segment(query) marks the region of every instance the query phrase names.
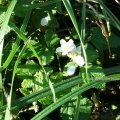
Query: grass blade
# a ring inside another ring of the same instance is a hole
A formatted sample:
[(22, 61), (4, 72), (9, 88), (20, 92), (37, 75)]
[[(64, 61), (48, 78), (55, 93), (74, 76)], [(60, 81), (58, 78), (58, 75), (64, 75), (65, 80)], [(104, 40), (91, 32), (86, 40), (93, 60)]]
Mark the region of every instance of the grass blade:
[[(49, 87), (44, 88), (43, 90), (36, 92), (24, 97), (19, 99), (12, 103), (11, 110), (15, 109), (16, 108), (21, 107), (25, 105), (27, 105), (33, 102), (34, 101), (36, 101), (49, 95), (53, 95), (52, 94)], [(56, 92), (57, 93), (63, 91), (72, 87), (80, 83), (82, 83), (82, 79), (78, 76), (68, 79), (65, 80), (61, 82), (54, 84), (54, 88)], [(6, 106), (3, 106), (0, 108), (0, 112), (3, 112), (5, 110)]]
[[(3, 65), (0, 70), (1, 71), (8, 67), (8, 66), (12, 60), (15, 54), (19, 48), (19, 45), (21, 40), (18, 36), (14, 44), (13, 45), (12, 49), (9, 55), (6, 60), (3, 64)], [(29, 11), (28, 12), (26, 15), (22, 25), (20, 29), (20, 31), (24, 33), (26, 29), (27, 25), (28, 24), (31, 12), (31, 10)]]
[[(73, 98), (74, 97), (78, 95), (79, 95), (87, 90), (89, 90), (91, 88), (95, 87), (101, 83), (113, 81), (112, 80), (110, 77), (105, 79), (104, 78), (96, 81), (92, 81), (91, 79), (91, 82), (87, 83), (75, 90), (67, 94), (61, 98), (60, 99), (59, 98), (57, 102), (53, 103), (46, 108), (41, 112), (39, 113), (30, 120), (41, 120), (42, 119), (54, 110), (59, 107), (63, 104), (67, 102)], [(119, 78), (118, 78), (114, 80), (119, 80)]]
[[(0, 68), (2, 64), (2, 54), (4, 41), (4, 37), (7, 29), (9, 20), (15, 6), (17, 2), (17, 0), (12, 0), (12, 1), (9, 6), (5, 14), (6, 14), (4, 20), (4, 21), (1, 26), (0, 33)], [(0, 107), (2, 104), (3, 99), (2, 92), (2, 74), (0, 71)]]
[[(5, 14), (6, 14), (5, 19), (4, 17), (4, 21), (1, 27), (0, 34), (0, 66), (1, 68), (2, 60), (2, 53), (4, 42), (4, 38), (8, 25), (9, 20), (12, 13), (17, 2), (17, 0), (12, 0), (9, 6), (8, 7), (8, 8)], [(3, 101), (2, 88), (2, 74), (0, 71), (0, 100), (1, 98), (0, 103), (0, 107), (3, 103), (1, 102)], [(6, 109), (5, 120), (8, 120), (10, 117), (10, 112), (8, 108), (8, 106)]]
[(116, 17), (105, 5), (101, 0), (97, 0), (99, 4), (103, 7), (104, 10), (112, 21), (118, 29), (119, 31), (120, 29), (120, 22)]
[[(75, 17), (72, 7), (69, 1), (70, 0), (62, 0), (66, 9), (68, 13), (75, 28), (79, 37), (81, 45), (82, 48), (85, 61), (86, 73), (86, 79), (88, 75), (87, 74), (87, 58), (84, 46), (83, 41), (83, 39), (81, 37), (80, 31)], [(84, 82), (86, 82), (85, 79)]]

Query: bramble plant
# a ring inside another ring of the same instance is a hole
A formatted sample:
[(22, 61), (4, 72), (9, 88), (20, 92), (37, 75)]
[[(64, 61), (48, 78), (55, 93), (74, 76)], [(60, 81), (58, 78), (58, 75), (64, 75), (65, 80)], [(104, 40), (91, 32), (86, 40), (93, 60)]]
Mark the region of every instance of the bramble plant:
[[(17, 119), (23, 119), (40, 120), (44, 119), (75, 120), (87, 120), (104, 119), (108, 120), (119, 119), (119, 105), (109, 103), (104, 97), (103, 93), (106, 95), (111, 82), (118, 85), (115, 86), (119, 87), (120, 73), (120, 54), (119, 50), (120, 46), (119, 35), (120, 27), (119, 14), (109, 9), (109, 5), (107, 0), (34, 0), (0, 0), (0, 119), (8, 120)], [(111, 95), (119, 95), (119, 91), (114, 91), (114, 84), (111, 88)], [(112, 6), (114, 11), (120, 8)], [(107, 101), (110, 107), (103, 103)], [(118, 5), (119, 7), (119, 2), (114, 1)], [(53, 117), (51, 113), (55, 114)], [(115, 110), (118, 111), (116, 114)]]
[(60, 41), (61, 47), (59, 47), (56, 49), (56, 53), (62, 52), (62, 56), (63, 56), (67, 55), (70, 59), (71, 57), (71, 60), (74, 62), (71, 62), (71, 66), (68, 67), (67, 72), (68, 75), (73, 75), (75, 71), (77, 66), (83, 66), (85, 63), (83, 57), (81, 55), (81, 48), (79, 45), (77, 48), (72, 39), (71, 39), (67, 42), (63, 39), (61, 39)]

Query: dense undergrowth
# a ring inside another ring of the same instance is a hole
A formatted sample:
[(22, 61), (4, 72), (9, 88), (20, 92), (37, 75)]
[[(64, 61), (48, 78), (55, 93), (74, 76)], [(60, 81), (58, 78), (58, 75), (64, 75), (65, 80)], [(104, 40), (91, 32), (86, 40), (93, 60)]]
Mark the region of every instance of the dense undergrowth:
[(0, 119), (10, 120), (14, 119), (19, 120), (29, 120), (27, 119), (36, 120), (79, 120), (120, 120), (120, 109), (119, 105), (120, 95), (120, 42), (120, 16), (120, 5), (119, 1), (97, 0), (17, 0), (0, 0)]

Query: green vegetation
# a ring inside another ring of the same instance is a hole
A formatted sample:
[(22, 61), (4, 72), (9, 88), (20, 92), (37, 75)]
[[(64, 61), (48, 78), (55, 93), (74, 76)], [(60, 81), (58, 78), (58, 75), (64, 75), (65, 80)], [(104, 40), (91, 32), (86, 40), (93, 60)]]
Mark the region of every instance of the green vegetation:
[[(119, 100), (120, 94), (120, 37), (119, 33), (120, 29), (119, 13), (120, 9), (120, 5), (119, 1), (114, 1), (108, 2), (108, 0), (0, 0), (0, 120), (9, 120), (13, 119), (18, 120), (52, 120), (56, 119), (61, 120), (112, 120), (118, 120), (120, 116)], [(110, 102), (107, 97), (110, 97)]]

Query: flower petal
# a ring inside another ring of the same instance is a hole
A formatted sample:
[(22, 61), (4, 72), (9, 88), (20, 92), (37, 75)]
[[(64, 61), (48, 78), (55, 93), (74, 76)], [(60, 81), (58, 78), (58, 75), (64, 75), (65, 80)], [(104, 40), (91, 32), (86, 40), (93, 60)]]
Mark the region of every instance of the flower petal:
[(67, 42), (63, 39), (61, 39), (60, 42), (61, 46), (66, 44)]
[(68, 67), (67, 71), (67, 75), (71, 76), (72, 75), (74, 74), (76, 70), (76, 66), (71, 66), (69, 67)]
[(64, 56), (67, 55), (68, 52), (66, 51), (62, 51), (62, 55)]
[(74, 59), (75, 58), (77, 54), (76, 55), (76, 51), (71, 51), (73, 52), (69, 52), (67, 55), (69, 58)]
[(76, 48), (76, 51), (80, 56), (81, 52), (81, 46), (79, 46)]
[(46, 17), (41, 19), (41, 24), (42, 26), (46, 26), (48, 23), (48, 19)]
[(82, 56), (78, 55), (79, 56), (76, 56), (73, 60), (77, 65), (82, 66), (86, 63), (85, 62)]
[(68, 42), (69, 45), (73, 45), (74, 43), (74, 42), (71, 38)]
[(61, 47), (57, 47), (59, 48), (56, 48), (56, 53), (61, 52), (62, 52)]
[(69, 46), (68, 52), (71, 52), (76, 50), (76, 46), (74, 45), (70, 45), (72, 46)]
[(76, 47), (73, 40), (71, 39), (67, 42), (63, 39), (60, 40), (61, 47), (56, 49), (56, 52), (62, 52), (63, 57), (64, 56), (68, 54), (69, 52), (76, 51)]

